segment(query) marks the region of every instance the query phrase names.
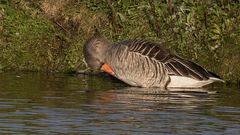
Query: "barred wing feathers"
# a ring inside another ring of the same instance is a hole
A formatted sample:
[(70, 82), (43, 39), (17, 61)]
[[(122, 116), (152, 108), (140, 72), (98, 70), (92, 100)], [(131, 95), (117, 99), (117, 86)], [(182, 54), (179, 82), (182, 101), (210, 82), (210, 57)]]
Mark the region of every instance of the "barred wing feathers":
[(170, 50), (166, 48), (163, 44), (159, 43), (152, 42), (147, 40), (140, 39), (136, 39), (134, 40), (130, 40), (124, 41), (120, 44), (129, 46), (128, 47), (128, 51), (138, 53), (143, 56), (157, 61), (164, 64), (169, 73), (169, 75), (173, 75), (180, 76), (189, 77), (198, 80), (208, 80), (210, 77), (220, 79), (220, 77), (213, 73), (206, 70), (200, 66), (190, 61), (184, 59), (170, 52)]

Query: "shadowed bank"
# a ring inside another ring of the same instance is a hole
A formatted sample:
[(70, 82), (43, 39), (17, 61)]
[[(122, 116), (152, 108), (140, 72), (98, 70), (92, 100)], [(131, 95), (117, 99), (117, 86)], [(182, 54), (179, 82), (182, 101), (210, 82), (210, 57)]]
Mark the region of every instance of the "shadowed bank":
[(36, 1), (22, 0), (2, 0), (0, 3), (0, 70), (20, 70), (37, 71), (68, 72), (86, 68), (82, 61), (82, 48), (84, 43), (94, 32), (96, 28), (109, 39), (114, 42), (127, 39), (140, 38), (145, 38), (165, 42), (171, 50), (175, 50), (178, 54), (189, 60), (193, 61), (220, 75), (223, 79), (233, 82), (239, 82), (240, 70), (240, 51), (240, 33), (239, 29), (240, 21), (240, 6), (239, 1), (229, 0), (225, 0), (220, 2), (212, 1), (172, 1), (144, 0), (140, 1), (134, 0), (130, 1), (122, 0), (117, 1), (109, 0), (96, 1), (94, 0), (89, 1), (85, 0), (81, 1), (77, 0), (43, 0)]

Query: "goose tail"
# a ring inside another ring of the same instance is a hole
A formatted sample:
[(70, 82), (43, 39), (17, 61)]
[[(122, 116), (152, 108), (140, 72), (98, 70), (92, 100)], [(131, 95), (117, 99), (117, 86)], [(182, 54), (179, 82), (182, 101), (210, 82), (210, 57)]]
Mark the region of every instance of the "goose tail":
[(225, 82), (221, 77), (214, 73), (210, 71), (208, 71), (209, 75), (209, 79), (214, 81)]
[(199, 88), (212, 83), (215, 82), (223, 82), (225, 81), (220, 78), (214, 77), (209, 77), (209, 79), (205, 80), (198, 80), (191, 78), (183, 76), (178, 76), (172, 75), (174, 76), (170, 76), (170, 83), (166, 86), (169, 88)]

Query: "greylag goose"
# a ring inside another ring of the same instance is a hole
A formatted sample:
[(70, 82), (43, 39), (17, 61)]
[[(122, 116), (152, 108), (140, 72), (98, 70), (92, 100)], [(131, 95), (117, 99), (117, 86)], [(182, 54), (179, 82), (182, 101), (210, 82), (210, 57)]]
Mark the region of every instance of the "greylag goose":
[(140, 39), (127, 40), (119, 42), (114, 44), (110, 43), (107, 39), (102, 36), (96, 34), (88, 40), (84, 45), (83, 51), (86, 64), (91, 68), (95, 70), (101, 70), (115, 77), (132, 86), (145, 87), (159, 87), (168, 88), (172, 87), (183, 88), (198, 88), (217, 81), (223, 81), (219, 76), (213, 73), (190, 61), (184, 59), (174, 54), (161, 43), (153, 42), (148, 40)]

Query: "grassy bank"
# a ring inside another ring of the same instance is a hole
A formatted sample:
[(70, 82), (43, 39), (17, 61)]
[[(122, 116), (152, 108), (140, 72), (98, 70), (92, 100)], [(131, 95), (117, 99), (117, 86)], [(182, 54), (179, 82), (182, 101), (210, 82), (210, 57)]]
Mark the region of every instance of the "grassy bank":
[(0, 4), (0, 70), (19, 70), (42, 71), (65, 72), (77, 70), (85, 68), (82, 59), (82, 47), (85, 40), (92, 35), (96, 28), (112, 41), (117, 41), (126, 39), (139, 37), (163, 41), (167, 43), (168, 47), (180, 55), (188, 59), (192, 60), (217, 73), (225, 79), (235, 82), (240, 81), (240, 2), (236, 0), (208, 1), (194, 1), (187, 0), (174, 2), (170, 0), (166, 1), (152, 0), (120, 0), (116, 1), (110, 0), (104, 0), (100, 1), (94, 0), (89, 1), (85, 0), (80, 1), (78, 0), (40, 0), (36, 1), (32, 0), (2, 0)]

